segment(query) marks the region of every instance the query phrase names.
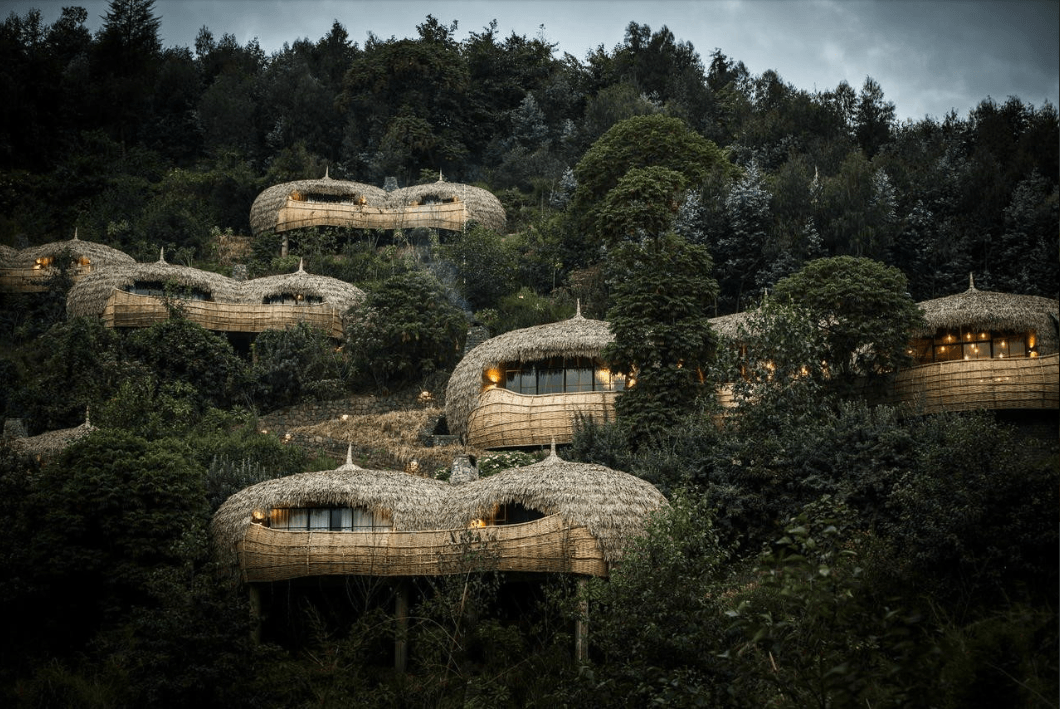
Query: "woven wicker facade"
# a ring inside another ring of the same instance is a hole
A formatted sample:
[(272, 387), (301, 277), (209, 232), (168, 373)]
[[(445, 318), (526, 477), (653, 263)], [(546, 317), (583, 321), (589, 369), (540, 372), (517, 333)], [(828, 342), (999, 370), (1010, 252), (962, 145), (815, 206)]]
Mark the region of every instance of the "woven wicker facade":
[(617, 392), (611, 391), (580, 392), (550, 395), (525, 395), (494, 387), (482, 393), (474, 410), (469, 414), (467, 428), (467, 442), (470, 447), (484, 450), (528, 446), (547, 446), (551, 441), (566, 442), (572, 441), (576, 420), (585, 419), (601, 423), (614, 420)]
[(968, 361), (960, 360), (919, 365), (899, 372), (883, 403), (908, 406), (915, 414), (927, 414), (949, 411), (1024, 409), (1060, 409), (1060, 354), (1032, 358), (990, 359)]
[[(551, 433), (538, 435), (524, 426), (531, 421), (546, 424), (557, 433), (555, 440), (561, 443), (570, 442), (569, 426), (575, 411), (568, 415), (551, 407), (568, 403), (584, 406), (596, 417), (613, 417), (614, 392), (591, 392), (595, 397), (584, 400), (573, 394), (543, 395), (518, 399), (490, 393), (496, 390), (484, 384), (486, 372), (509, 363), (531, 362), (556, 357), (598, 358), (606, 345), (614, 340), (608, 322), (586, 319), (579, 312), (568, 320), (512, 331), (487, 340), (474, 348), (457, 364), (447, 386), (446, 401), (446, 418), (450, 432), (470, 440), (480, 435), (470, 429), (471, 416), (479, 407), (488, 404), (492, 411), (500, 415), (513, 417), (511, 426), (503, 419), (497, 422), (480, 414), (475, 416), (475, 427), (484, 431), (498, 427), (510, 429), (502, 437), (510, 441), (519, 433), (515, 427), (522, 425), (525, 443), (505, 443), (509, 446), (547, 444), (551, 439)], [(541, 400), (539, 407), (527, 399)], [(532, 409), (535, 413), (527, 418)]]
[[(365, 470), (349, 462), (333, 471), (306, 473), (256, 484), (230, 497), (217, 512), (210, 527), (221, 557), (247, 582), (282, 580), (306, 576), (361, 574), (380, 576), (406, 576), (452, 574), (475, 570), (500, 570), (607, 575), (610, 564), (620, 559), (625, 542), (641, 533), (649, 515), (667, 504), (665, 498), (648, 482), (602, 466), (566, 462), (554, 454), (542, 462), (455, 485), (398, 472)], [(365, 510), (386, 519), (389, 526), (368, 531), (317, 531), (268, 528), (253, 521), (255, 509), (345, 507)], [(506, 505), (519, 505), (541, 517), (519, 524), (490, 524), (497, 510)]]
[(507, 219), (500, 201), (489, 191), (477, 187), (441, 181), (431, 184), (404, 188), (388, 193), (378, 188), (355, 182), (325, 178), (296, 181), (273, 186), (261, 193), (252, 205), (250, 219), (254, 234), (278, 233), (300, 228), (327, 226), (363, 229), (404, 229), (421, 227), (460, 231), (470, 222), (477, 222), (495, 231), (504, 231)]
[(243, 582), (270, 582), (310, 576), (341, 575), (403, 576), (447, 575), (472, 571), (510, 571), (564, 573), (607, 576), (607, 567), (598, 544), (585, 527), (570, 527), (556, 514), (529, 523), (461, 530), (364, 532), (279, 531), (252, 524), (237, 547)]
[(68, 251), (73, 260), (69, 274), (75, 283), (91, 273), (118, 266), (134, 264), (134, 259), (121, 251), (104, 245), (81, 240), (75, 235), (72, 239), (17, 250), (6, 247), (0, 254), (0, 292), (41, 292), (47, 289), (48, 281), (58, 270), (49, 262), (64, 250)]
[[(107, 326), (126, 328), (147, 327), (170, 317), (165, 304), (156, 296), (128, 292), (138, 283), (171, 284), (198, 293), (199, 297), (176, 297), (185, 317), (208, 329), (221, 332), (257, 333), (269, 329), (281, 329), (305, 322), (325, 330), (333, 338), (341, 338), (343, 331), (343, 314), (364, 299), (363, 291), (339, 279), (308, 274), (299, 266), (298, 272), (242, 281), (188, 267), (170, 265), (161, 260), (155, 263), (116, 267), (88, 276), (71, 288), (67, 301), (67, 310), (70, 316), (99, 316)], [(269, 302), (282, 299), (285, 294), (292, 300), (303, 298), (301, 302)]]

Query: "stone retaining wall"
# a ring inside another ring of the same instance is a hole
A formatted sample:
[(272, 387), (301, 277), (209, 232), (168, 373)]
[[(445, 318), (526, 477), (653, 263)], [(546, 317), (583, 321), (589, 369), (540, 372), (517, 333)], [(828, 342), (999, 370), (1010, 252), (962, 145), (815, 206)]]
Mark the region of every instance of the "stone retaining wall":
[[(308, 426), (339, 418), (344, 414), (355, 415), (383, 414), (393, 411), (425, 407), (426, 403), (420, 401), (420, 392), (413, 390), (387, 396), (354, 396), (330, 401), (314, 402), (296, 405), (270, 412), (259, 417), (260, 428), (281, 436), (291, 429)], [(437, 401), (430, 404), (437, 405)]]

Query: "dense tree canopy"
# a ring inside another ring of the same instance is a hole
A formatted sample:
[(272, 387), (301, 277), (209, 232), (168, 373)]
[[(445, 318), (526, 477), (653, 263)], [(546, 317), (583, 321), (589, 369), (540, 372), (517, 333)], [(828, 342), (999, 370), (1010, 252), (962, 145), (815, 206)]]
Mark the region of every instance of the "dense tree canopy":
[[(0, 630), (0, 704), (7, 706), (708, 706), (1034, 706), (1054, 697), (1057, 684), (1057, 451), (1055, 420), (983, 412), (917, 417), (852, 396), (854, 379), (898, 366), (921, 300), (964, 291), (972, 272), (979, 288), (1057, 297), (1060, 127), (1056, 106), (986, 98), (967, 114), (897, 122), (897, 108), (874, 79), (811, 90), (785, 82), (778, 66), (756, 74), (718, 48), (705, 58), (674, 29), (630, 22), (614, 46), (561, 57), (545, 38), (500, 34), (496, 21), (468, 32), (428, 14), (412, 38), (378, 38), (365, 17), (351, 18), (368, 41), (354, 43), (341, 15), (321, 38), (297, 38), (271, 54), (221, 28), (202, 27), (192, 47), (164, 47), (154, 0), (112, 0), (95, 35), (83, 7), (65, 7), (50, 26), (36, 10), (0, 18), (0, 252), (78, 237), (119, 248), (143, 262), (157, 258), (219, 272), (290, 273), (298, 266), (361, 286), (368, 298), (347, 316), (342, 346), (306, 326), (229, 341), (182, 319), (179, 297), (166, 296), (172, 320), (128, 333), (64, 314), (71, 274), (61, 268), (43, 293), (0, 294), (0, 417), (21, 420), (30, 434), (80, 425), (89, 411), (97, 431), (52, 460), (36, 460), (1, 440), (0, 606), (17, 610)], [(257, 417), (275, 406), (360, 392), (379, 395), (447, 376), (472, 319), (495, 333), (570, 317), (579, 303), (584, 315), (612, 321), (611, 366), (636, 377), (618, 400), (618, 422), (579, 427), (567, 457), (627, 471), (658, 485), (672, 500), (606, 581), (532, 583), (487, 573), (418, 584), (409, 673), (389, 671), (396, 628), (390, 585), (362, 578), (284, 588), (283, 620), (302, 629), (276, 642), (251, 645), (245, 594), (222, 583), (204, 533), (209, 513), (231, 494), (255, 482), (334, 464), (260, 430)], [(276, 233), (255, 235), (246, 254), (220, 246), (250, 233), (250, 204), (267, 186), (326, 174), (333, 178), (403, 186), (445, 179), (489, 188), (504, 204), (508, 231), (306, 229), (291, 235), (285, 256)], [(571, 662), (570, 633), (589, 602), (589, 665)], [(750, 310), (737, 341), (718, 343), (708, 318)], [(711, 404), (719, 383), (733, 384), (734, 408), (719, 416)]]

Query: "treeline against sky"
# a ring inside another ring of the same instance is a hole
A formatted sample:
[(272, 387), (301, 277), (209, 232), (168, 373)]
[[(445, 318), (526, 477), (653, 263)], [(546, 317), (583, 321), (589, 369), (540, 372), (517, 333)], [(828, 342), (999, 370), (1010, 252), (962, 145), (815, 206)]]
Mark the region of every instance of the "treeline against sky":
[(6, 101), (0, 135), (0, 243), (16, 246), (79, 236), (120, 247), (144, 261), (163, 247), (186, 262), (207, 261), (211, 230), (249, 234), (249, 206), (261, 189), (276, 182), (324, 175), (380, 185), (391, 175), (404, 185), (438, 178), (480, 184), (500, 194), (509, 214), (509, 233), (536, 235), (512, 245), (524, 266), (507, 293), (526, 287), (542, 295), (567, 284), (599, 260), (567, 215), (573, 168), (593, 142), (619, 121), (644, 113), (674, 116), (723, 149), (739, 170), (733, 179), (694, 185), (681, 202), (686, 235), (697, 232), (711, 250), (720, 287), (719, 313), (745, 308), (752, 299), (811, 258), (847, 254), (874, 258), (903, 269), (918, 300), (963, 290), (972, 271), (980, 288), (1047, 295), (1058, 293), (1056, 246), (1060, 133), (1056, 107), (987, 97), (970, 113), (898, 123), (895, 108), (873, 78), (813, 93), (784, 82), (781, 67), (756, 75), (718, 48), (705, 57), (669, 30), (632, 22), (612, 50), (601, 46), (579, 60), (540, 38), (500, 34), (494, 22), (459, 39), (456, 26), (427, 15), (412, 39), (370, 37), (359, 46), (339, 19), (319, 40), (299, 39), (269, 56), (253, 40), (242, 46), (222, 28), (202, 28), (193, 47), (163, 47), (152, 0), (115, 0), (96, 35), (87, 30), (85, 9), (70, 6), (49, 26), (35, 10), (0, 23), (0, 83)]

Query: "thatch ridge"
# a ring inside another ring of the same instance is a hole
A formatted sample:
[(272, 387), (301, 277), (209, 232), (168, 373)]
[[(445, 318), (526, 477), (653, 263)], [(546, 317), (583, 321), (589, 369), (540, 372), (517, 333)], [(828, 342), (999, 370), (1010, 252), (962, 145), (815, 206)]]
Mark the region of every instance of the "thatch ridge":
[(402, 208), (416, 204), (422, 204), (432, 198), (442, 201), (455, 199), (464, 204), (466, 209), (466, 218), (468, 222), (476, 222), (496, 232), (503, 232), (506, 227), (506, 215), (500, 200), (488, 190), (470, 185), (447, 182), (440, 179), (433, 183), (412, 186), (396, 190), (387, 195), (385, 206), (389, 208)]
[(516, 503), (545, 514), (559, 514), (569, 526), (585, 526), (599, 543), (606, 561), (613, 563), (621, 557), (622, 550), (629, 539), (642, 533), (650, 515), (668, 504), (666, 498), (652, 485), (643, 479), (596, 464), (568, 462), (559, 457), (554, 451), (543, 461), (523, 467), (510, 469), (455, 488), (460, 495), (460, 504), (452, 507), (446, 520), (448, 528), (464, 528), (473, 520), (489, 517), (497, 506)]
[(1035, 330), (1039, 338), (1039, 353), (1043, 355), (1058, 352), (1057, 324), (1060, 320), (1060, 304), (1057, 300), (1040, 296), (1012, 294), (977, 290), (971, 278), (969, 287), (965, 292), (917, 303), (924, 315), (925, 326), (915, 331), (914, 336), (929, 337), (934, 335), (937, 330), (970, 327), (979, 329), (1023, 332), (1029, 330)]
[(341, 313), (345, 313), (349, 308), (363, 301), (366, 295), (362, 290), (342, 280), (327, 276), (311, 274), (304, 270), (301, 262), (298, 270), (292, 273), (266, 276), (239, 283), (239, 302), (250, 304), (259, 304), (269, 297), (278, 296), (284, 293), (298, 293), (321, 298), (325, 305), (330, 305)]
[(67, 313), (72, 316), (101, 316), (109, 298), (115, 289), (124, 289), (133, 286), (135, 282), (173, 282), (180, 286), (202, 290), (209, 293), (215, 302), (237, 302), (238, 282), (225, 276), (191, 267), (172, 265), (161, 259), (153, 263), (133, 263), (129, 265), (120, 265), (87, 275), (71, 288), (67, 298)]
[(71, 288), (67, 301), (67, 312), (72, 316), (100, 316), (114, 290), (128, 288), (138, 281), (175, 282), (179, 285), (208, 291), (215, 302), (233, 304), (261, 304), (266, 297), (289, 292), (300, 293), (322, 298), (323, 304), (333, 307), (341, 314), (364, 299), (365, 295), (362, 290), (344, 281), (326, 276), (310, 274), (300, 266), (297, 272), (257, 278), (247, 281), (238, 281), (223, 275), (188, 267), (170, 265), (161, 260), (155, 263), (119, 267), (88, 275)]
[(49, 431), (30, 437), (13, 439), (10, 444), (17, 450), (40, 459), (49, 458), (58, 454), (84, 437), (97, 430), (85, 417), (87, 421), (76, 427)]
[(468, 417), (475, 405), (481, 390), (483, 371), (506, 362), (526, 362), (557, 356), (584, 357), (598, 357), (605, 346), (614, 340), (608, 322), (583, 318), (579, 313), (567, 320), (511, 331), (485, 341), (474, 348), (456, 365), (447, 385), (446, 400), (446, 419), (450, 432), (461, 436), (466, 434)]
[(32, 268), (36, 263), (37, 259), (56, 255), (67, 248), (75, 258), (86, 257), (90, 260), (93, 270), (102, 267), (110, 267), (135, 263), (135, 259), (120, 250), (99, 243), (81, 240), (75, 235), (72, 239), (47, 243), (15, 251), (6, 255), (3, 261), (6, 267), (15, 268)]
[(258, 195), (251, 207), (250, 222), (254, 235), (276, 231), (280, 211), (286, 206), (288, 198), (294, 193), (309, 194), (324, 194), (342, 198), (349, 198), (351, 202), (360, 201), (366, 206), (397, 211), (419, 204), (433, 197), (440, 201), (457, 200), (465, 206), (467, 220), (502, 233), (506, 227), (506, 216), (500, 200), (488, 190), (470, 185), (446, 182), (442, 180), (433, 183), (402, 188), (389, 193), (379, 188), (367, 184), (324, 177), (320, 179), (312, 179), (289, 182), (271, 186)]
[(357, 507), (387, 515), (398, 532), (442, 528), (442, 511), (447, 505), (450, 486), (446, 483), (401, 472), (363, 469), (348, 462), (335, 470), (301, 473), (256, 484), (238, 492), (226, 500), (215, 514), (211, 523), (211, 531), (220, 557), (235, 564), (236, 547), (251, 522), (251, 514), (256, 509), (266, 510), (277, 507)]
[(709, 323), (713, 331), (719, 336), (727, 339), (734, 340), (739, 337), (741, 327), (745, 328), (750, 321), (759, 311), (755, 309), (717, 317), (709, 319)]
[(324, 178), (299, 180), (271, 186), (258, 195), (251, 206), (250, 219), (252, 230), (255, 235), (275, 230), (279, 211), (286, 203), (289, 196), (297, 192), (304, 194), (323, 194), (338, 197), (347, 197), (352, 200), (362, 196), (368, 204), (381, 205), (386, 201), (386, 192), (380, 188), (354, 181), (330, 179), (326, 174)]
[(18, 257), (19, 250), (4, 244), (0, 244), (0, 268), (16, 268), (15, 263)]

